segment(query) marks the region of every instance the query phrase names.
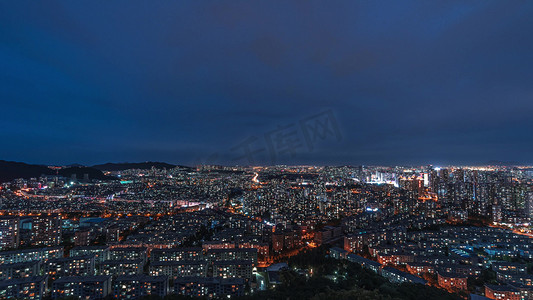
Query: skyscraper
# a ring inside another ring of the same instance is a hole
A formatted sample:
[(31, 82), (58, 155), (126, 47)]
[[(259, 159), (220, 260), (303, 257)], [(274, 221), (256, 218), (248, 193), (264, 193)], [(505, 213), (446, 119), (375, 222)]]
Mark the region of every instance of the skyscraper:
[(533, 191), (528, 191), (526, 195), (525, 204), (525, 216), (529, 222), (532, 222), (533, 220)]
[(19, 243), (19, 217), (12, 217), (0, 217), (0, 249), (14, 248), (18, 247)]
[(61, 217), (57, 214), (43, 214), (43, 215), (34, 217), (32, 223), (32, 243), (36, 245), (43, 245), (48, 246), (59, 245), (61, 241)]

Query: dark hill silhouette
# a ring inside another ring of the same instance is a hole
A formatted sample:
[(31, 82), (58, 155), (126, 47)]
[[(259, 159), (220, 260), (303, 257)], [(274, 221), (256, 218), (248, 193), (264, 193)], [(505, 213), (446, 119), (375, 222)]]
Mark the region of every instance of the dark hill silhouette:
[(69, 167), (60, 169), (57, 171), (46, 167), (48, 166), (28, 164), (20, 162), (15, 162), (0, 160), (0, 182), (6, 182), (21, 178), (27, 179), (32, 178), (37, 178), (43, 175), (58, 175), (71, 178), (72, 174), (76, 174), (77, 179), (83, 179), (84, 174), (88, 174), (90, 179), (106, 180), (115, 179), (112, 177), (104, 175), (101, 171), (94, 168), (86, 167)]
[(58, 170), (58, 174), (61, 176), (66, 177), (72, 177), (73, 174), (76, 174), (76, 178), (79, 180), (83, 179), (85, 174), (88, 174), (89, 179), (106, 180), (116, 179), (116, 178), (109, 176), (104, 175), (102, 171), (95, 168), (89, 167), (68, 167), (70, 168), (65, 168)]
[(504, 161), (492, 160), (488, 162), (487, 161), (486, 165), (497, 166), (519, 166), (520, 164), (519, 162), (513, 161)]
[(18, 178), (27, 178), (38, 177), (42, 175), (48, 175), (55, 174), (55, 171), (45, 166), (37, 165), (32, 165), (20, 162), (13, 162), (0, 160), (0, 181), (3, 182), (11, 181)]

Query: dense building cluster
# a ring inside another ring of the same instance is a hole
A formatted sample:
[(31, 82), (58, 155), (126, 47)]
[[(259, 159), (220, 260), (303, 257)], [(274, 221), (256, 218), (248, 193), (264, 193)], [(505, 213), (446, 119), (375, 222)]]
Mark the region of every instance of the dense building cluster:
[(41, 299), (45, 297), (59, 298), (71, 296), (93, 299), (109, 297), (134, 299), (142, 296), (175, 294), (215, 298), (240, 296), (275, 287), (285, 266), (281, 263), (302, 250), (330, 244), (332, 257), (352, 261), (372, 270), (394, 283), (410, 282), (436, 286), (454, 293), (473, 293), (495, 299), (533, 298), (533, 275), (527, 265), (533, 263), (533, 243), (529, 235), (533, 215), (532, 170), (525, 167), (353, 167), (235, 167), (203, 166), (195, 169), (188, 168), (110, 171), (105, 174), (116, 179), (105, 181), (54, 176), (17, 180), (0, 184), (0, 298)]

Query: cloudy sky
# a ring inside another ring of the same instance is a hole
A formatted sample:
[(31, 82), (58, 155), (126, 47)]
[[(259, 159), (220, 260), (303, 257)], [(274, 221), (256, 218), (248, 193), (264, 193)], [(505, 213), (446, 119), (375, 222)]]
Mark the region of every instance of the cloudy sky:
[(209, 163), (232, 164), (429, 164), (482, 163), (493, 160), (533, 163), (533, 1), (333, 1), (171, 1), (18, 1), (0, 1), (0, 96), (2, 116), (0, 120), (0, 159), (50, 164), (93, 163), (155, 160), (182, 164)]

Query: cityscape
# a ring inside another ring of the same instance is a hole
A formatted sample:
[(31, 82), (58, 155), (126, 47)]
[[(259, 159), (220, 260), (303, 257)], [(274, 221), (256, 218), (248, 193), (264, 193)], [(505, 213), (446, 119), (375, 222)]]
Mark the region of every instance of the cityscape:
[[(415, 167), (351, 166), (328, 167), (310, 166), (289, 166), (253, 167), (205, 165), (190, 167), (148, 162), (137, 164), (111, 164), (92, 167), (48, 166), (54, 172), (73, 172), (70, 176), (52, 175), (3, 182), (0, 187), (0, 297), (22, 299), (61, 299), (72, 297), (87, 299), (150, 299), (170, 297), (234, 298), (238, 299), (283, 298), (288, 284), (294, 297), (310, 297), (323, 291), (301, 291), (286, 282), (288, 276), (301, 280), (321, 278), (340, 299), (346, 290), (337, 286), (354, 279), (359, 289), (375, 294), (368, 297), (409, 299), (409, 294), (393, 286), (418, 286), (420, 294), (441, 299), (475, 299), (476, 295), (494, 299), (528, 299), (533, 296), (533, 245), (531, 221), (533, 217), (533, 167), (500, 165), (477, 167), (460, 166), (438, 167), (432, 165)], [(365, 286), (362, 279), (349, 278), (351, 272), (364, 272), (368, 276), (379, 276), (378, 292)], [(81, 171), (103, 175), (107, 179), (93, 179)]]
[(306, 0), (128, 1), (16, 0), (0, 2), (0, 300), (222, 300), (533, 300), (533, 1), (473, 0), (350, 0), (326, 1)]

